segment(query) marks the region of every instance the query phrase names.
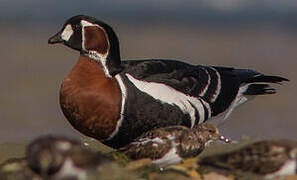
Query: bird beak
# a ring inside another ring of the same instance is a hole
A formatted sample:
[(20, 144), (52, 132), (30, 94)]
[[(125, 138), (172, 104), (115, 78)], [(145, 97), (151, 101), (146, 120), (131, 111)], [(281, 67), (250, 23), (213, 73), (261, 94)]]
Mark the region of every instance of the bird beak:
[(218, 138), (218, 140), (223, 141), (225, 143), (231, 143), (232, 141), (228, 138), (224, 137), (223, 135), (219, 135)]
[(61, 37), (61, 33), (60, 32), (58, 33), (50, 38), (49, 37), (48, 44), (50, 44), (63, 43), (64, 41)]

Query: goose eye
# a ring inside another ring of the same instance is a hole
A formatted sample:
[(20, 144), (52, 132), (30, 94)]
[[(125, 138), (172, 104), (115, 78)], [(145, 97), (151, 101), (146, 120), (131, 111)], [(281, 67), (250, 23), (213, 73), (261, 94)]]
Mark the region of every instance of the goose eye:
[(77, 30), (81, 27), (77, 24), (75, 24), (74, 26), (73, 24), (73, 29), (76, 30)]

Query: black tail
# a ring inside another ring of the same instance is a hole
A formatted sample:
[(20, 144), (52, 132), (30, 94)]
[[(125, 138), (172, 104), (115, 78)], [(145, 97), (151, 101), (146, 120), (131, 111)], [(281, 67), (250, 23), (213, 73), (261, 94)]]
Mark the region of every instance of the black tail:
[(244, 85), (248, 85), (248, 86), (247, 90), (242, 94), (247, 95), (257, 95), (272, 94), (276, 93), (276, 90), (269, 85), (272, 83), (277, 84), (281, 84), (281, 82), (286, 81), (290, 81), (287, 79), (282, 77), (276, 76), (268, 76), (260, 74), (255, 76), (245, 79), (244, 83), (243, 81)]

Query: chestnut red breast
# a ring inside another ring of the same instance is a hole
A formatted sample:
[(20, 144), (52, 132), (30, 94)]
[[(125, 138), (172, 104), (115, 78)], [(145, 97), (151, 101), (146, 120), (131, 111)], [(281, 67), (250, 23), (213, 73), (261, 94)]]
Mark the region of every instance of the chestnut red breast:
[(193, 65), (177, 60), (152, 59), (121, 61), (119, 43), (117, 36), (111, 27), (105, 23), (93, 17), (82, 15), (78, 15), (67, 20), (60, 31), (47, 41), (51, 44), (63, 44), (80, 52), (77, 63), (63, 81), (60, 92), (60, 103), (64, 114), (73, 127), (88, 136), (94, 137), (107, 145), (116, 148), (124, 146), (143, 133), (156, 128), (177, 125), (192, 127), (197, 124), (208, 121), (218, 124), (224, 121), (236, 107), (257, 95), (273, 94), (277, 91), (269, 85), (288, 80), (279, 76), (264, 75), (253, 70), (225, 67)]

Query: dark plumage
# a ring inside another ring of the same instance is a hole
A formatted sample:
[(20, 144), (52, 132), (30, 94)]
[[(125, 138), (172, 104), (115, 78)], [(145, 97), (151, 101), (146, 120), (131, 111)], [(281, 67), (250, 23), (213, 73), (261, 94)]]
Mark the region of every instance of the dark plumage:
[(203, 158), (199, 163), (199, 165), (204, 166), (210, 166), (221, 169), (232, 170), (238, 170), (244, 172), (249, 172), (264, 176), (267, 178), (272, 178), (276, 176), (296, 174), (297, 170), (297, 142), (288, 140), (264, 140), (258, 142), (247, 145), (237, 150), (228, 153), (211, 156)]
[(80, 15), (69, 18), (58, 33), (49, 39), (50, 44), (60, 43), (80, 52), (79, 60), (64, 80), (60, 92), (60, 104), (64, 114), (73, 127), (86, 135), (97, 139), (105, 144), (115, 148), (123, 147), (146, 131), (156, 128), (177, 125), (192, 127), (196, 124), (207, 121), (218, 123), (224, 121), (237, 106), (247, 101), (252, 95), (271, 94), (276, 92), (269, 84), (288, 80), (278, 76), (268, 76), (252, 70), (210, 66), (192, 65), (175, 60), (152, 59), (129, 61), (121, 61), (118, 38), (110, 26), (92, 17)]

